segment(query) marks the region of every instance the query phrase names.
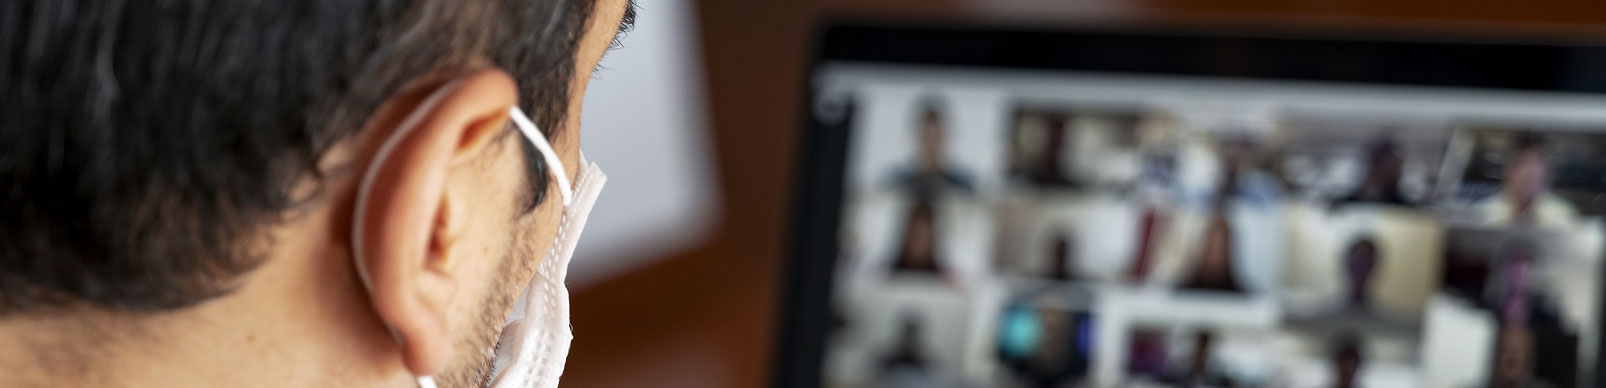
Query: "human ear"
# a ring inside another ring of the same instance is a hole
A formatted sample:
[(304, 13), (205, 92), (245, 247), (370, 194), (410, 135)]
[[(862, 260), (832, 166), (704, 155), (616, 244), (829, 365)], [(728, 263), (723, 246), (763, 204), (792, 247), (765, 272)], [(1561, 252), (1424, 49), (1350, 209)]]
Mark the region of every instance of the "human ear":
[(447, 319), (458, 299), (457, 288), (465, 281), (462, 269), (447, 252), (452, 252), (466, 221), (445, 187), (453, 165), (487, 150), (505, 129), (509, 110), (517, 101), (517, 90), (511, 77), (499, 70), (482, 70), (433, 87), (417, 104), (394, 107), (408, 115), (393, 127), (368, 128), (389, 134), (368, 163), (355, 200), (352, 241), (355, 265), (378, 317), (388, 326), (400, 344), (405, 365), (414, 375), (427, 376), (441, 371), (452, 357), (453, 335)]

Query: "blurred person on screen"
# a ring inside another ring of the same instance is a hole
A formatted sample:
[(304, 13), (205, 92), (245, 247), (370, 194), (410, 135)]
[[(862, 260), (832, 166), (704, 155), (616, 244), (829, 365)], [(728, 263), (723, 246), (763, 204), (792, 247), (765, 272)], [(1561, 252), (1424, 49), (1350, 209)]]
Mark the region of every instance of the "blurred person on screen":
[(1207, 331), (1199, 331), (1195, 336), (1194, 349), (1187, 372), (1181, 383), (1182, 387), (1197, 387), (1204, 386), (1207, 382), (1211, 360), (1212, 348), (1214, 340), (1212, 334)]
[(1051, 235), (1051, 244), (1046, 258), (1049, 262), (1048, 279), (1060, 281), (1069, 281), (1078, 280), (1080, 276), (1077, 270), (1078, 261), (1075, 255), (1075, 247), (1073, 243), (1073, 238), (1069, 231), (1064, 228), (1061, 228)]
[(1077, 315), (1062, 308), (1067, 302), (1065, 295), (1050, 288), (1020, 296), (1006, 308), (1001, 316), (998, 337), (998, 355), (1003, 364), (1029, 387), (1040, 388), (1060, 387), (1078, 380), (1086, 375), (1090, 365), (1089, 348), (1085, 342), (1086, 321), (1078, 320)]
[(1157, 378), (1163, 378), (1167, 367), (1167, 345), (1165, 333), (1161, 330), (1137, 328), (1131, 331), (1127, 355), (1126, 371), (1133, 375)]
[(1415, 206), (1415, 203), (1407, 198), (1401, 193), (1399, 185), (1402, 175), (1404, 162), (1395, 141), (1386, 135), (1371, 142), (1367, 147), (1366, 163), (1367, 161), (1366, 173), (1360, 185), (1352, 192), (1336, 201), (1338, 205), (1357, 204), (1372, 204), (1406, 206)]
[(1033, 184), (1045, 187), (1076, 187), (1076, 182), (1070, 175), (1071, 169), (1065, 167), (1064, 164), (1072, 147), (1071, 140), (1070, 116), (1063, 114), (1050, 114), (1045, 117), (1045, 124), (1043, 129), (1044, 137), (1037, 158), (1033, 164), (1028, 167), (1027, 180)]
[(923, 105), (914, 141), (916, 146), (915, 160), (912, 165), (901, 168), (893, 172), (893, 186), (916, 200), (933, 200), (943, 193), (950, 191), (965, 194), (973, 194), (975, 190), (972, 176), (948, 161), (945, 154), (948, 132), (946, 120), (935, 102), (928, 102)]
[(1151, 203), (1144, 208), (1140, 221), (1132, 257), (1125, 268), (1125, 280), (1135, 284), (1141, 284), (1145, 282), (1153, 271), (1156, 264), (1160, 241), (1169, 230), (1169, 216), (1164, 208)]
[(893, 265), (894, 274), (934, 275), (946, 278), (949, 274), (944, 260), (940, 258), (940, 234), (934, 205), (926, 202), (918, 202), (910, 207), (903, 226), (903, 235)]
[(1030, 360), (1032, 387), (1043, 388), (1055, 388), (1082, 376), (1087, 370), (1087, 360), (1077, 345), (1078, 329), (1072, 315), (1057, 309), (1045, 308), (1038, 311), (1038, 319), (1043, 337)]
[[(494, 346), (519, 295), (535, 276), (567, 213), (556, 181), (578, 179), (581, 102), (602, 56), (635, 18), (626, 0), (86, 1), (12, 0), (0, 9), (0, 187), (0, 239), (0, 387), (414, 387), (433, 377), (441, 387), (480, 387), (491, 377)], [(528, 137), (512, 124), (513, 108), (526, 111), (541, 131)], [(376, 210), (355, 220), (360, 196)], [(368, 246), (363, 260), (354, 260), (353, 245)], [(552, 151), (537, 150), (538, 135)]]
[(1514, 237), (1500, 247), (1496, 257), (1495, 269), (1489, 276), (1485, 290), (1485, 303), (1496, 311), (1497, 318), (1508, 324), (1517, 325), (1555, 327), (1560, 326), (1560, 316), (1553, 295), (1547, 295), (1540, 278), (1542, 248), (1531, 239), (1522, 237)]
[(1484, 200), (1477, 206), (1487, 224), (1501, 226), (1536, 226), (1554, 228), (1572, 228), (1576, 212), (1572, 205), (1552, 192), (1548, 159), (1545, 152), (1543, 139), (1537, 135), (1525, 134), (1518, 138), (1516, 144), (1506, 155), (1502, 181), (1500, 190), (1496, 195)]
[(1124, 270), (1125, 281), (1136, 284), (1141, 284), (1148, 280), (1156, 265), (1160, 242), (1169, 231), (1176, 184), (1177, 155), (1167, 152), (1158, 152), (1146, 156), (1141, 180), (1136, 191), (1137, 202), (1143, 208), (1134, 244), (1133, 253)]
[(1234, 273), (1232, 238), (1232, 231), (1225, 215), (1219, 209), (1211, 217), (1205, 229), (1192, 274), (1189, 279), (1182, 287), (1188, 289), (1240, 293), (1244, 291)]
[(1214, 357), (1215, 350), (1216, 335), (1208, 330), (1199, 330), (1193, 334), (1193, 346), (1185, 365), (1180, 365), (1170, 373), (1170, 377), (1162, 380), (1172, 386), (1184, 388), (1224, 387), (1237, 387), (1238, 385), (1231, 377), (1224, 374)]
[(1497, 335), (1490, 388), (1557, 388), (1556, 385), (1534, 375), (1535, 343), (1534, 333), (1528, 325), (1522, 324), (1502, 325)]
[(1259, 207), (1277, 205), (1283, 197), (1282, 180), (1262, 168), (1260, 144), (1248, 134), (1229, 131), (1221, 135), (1217, 145), (1222, 171), (1221, 189), (1215, 194), (1220, 198), (1211, 199), (1211, 203), (1230, 200), (1247, 205)]

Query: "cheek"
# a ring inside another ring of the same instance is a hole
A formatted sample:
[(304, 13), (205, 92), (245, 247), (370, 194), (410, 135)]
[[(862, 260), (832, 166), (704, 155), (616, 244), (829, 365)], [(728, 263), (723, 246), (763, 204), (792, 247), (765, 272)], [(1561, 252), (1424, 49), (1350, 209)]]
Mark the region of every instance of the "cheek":
[(462, 182), (463, 187), (477, 187), (462, 201), (465, 205), (472, 226), (459, 238), (463, 247), (459, 252), (460, 260), (471, 260), (472, 264), (465, 264), (463, 281), (460, 285), (459, 294), (463, 301), (462, 305), (479, 308), (481, 303), (491, 297), (503, 294), (506, 290), (496, 289), (496, 285), (507, 283), (508, 270), (517, 268), (517, 263), (508, 262), (519, 258), (517, 232), (520, 228), (517, 215), (522, 192), (517, 186), (506, 182), (523, 183), (525, 178), (507, 179), (508, 174), (516, 171), (502, 166), (504, 162), (500, 160), (484, 165), (474, 182)]
[[(543, 215), (545, 204), (535, 212), (522, 213), (526, 206), (526, 195), (530, 188), (520, 144), (515, 141), (507, 141), (495, 160), (486, 163), (478, 169), (480, 175), (475, 183), (484, 189), (475, 193), (469, 202), (473, 209), (475, 228), (467, 238), (475, 241), (474, 251), (468, 253), (482, 264), (473, 269), (478, 272), (474, 278), (483, 280), (472, 286), (486, 288), (468, 291), (482, 297), (491, 294), (517, 295), (517, 290), (489, 289), (494, 284), (505, 284), (509, 287), (523, 286), (533, 273), (534, 261), (540, 257), (530, 245), (530, 240), (535, 240), (531, 234), (538, 231), (534, 226)], [(559, 198), (555, 192), (547, 192), (547, 198)]]
[(535, 253), (536, 260), (544, 258), (554, 242), (563, 220), (560, 195), (552, 192), (551, 201), (542, 203), (534, 214), (530, 217), (530, 221), (525, 229), (526, 234), (519, 237), (523, 240), (520, 244)]
[(561, 196), (554, 183), (549, 189), (542, 203), (538, 205), (534, 211), (519, 217), (519, 227), (514, 239), (513, 245), (525, 253), (521, 258), (525, 261), (523, 266), (529, 270), (524, 275), (533, 276), (534, 272), (552, 249), (563, 221), (564, 211)]

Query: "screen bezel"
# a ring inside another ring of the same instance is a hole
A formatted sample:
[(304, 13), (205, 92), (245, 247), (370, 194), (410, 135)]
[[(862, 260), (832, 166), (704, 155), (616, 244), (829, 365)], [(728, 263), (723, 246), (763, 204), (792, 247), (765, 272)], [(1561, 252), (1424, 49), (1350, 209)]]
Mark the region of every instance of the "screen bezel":
[[(812, 79), (821, 65), (834, 62), (936, 65), (1015, 69), (1057, 70), (1238, 79), (1337, 82), (1378, 85), (1421, 86), (1606, 94), (1606, 46), (1577, 43), (1452, 40), (1440, 37), (1246, 30), (1240, 28), (1211, 30), (1196, 28), (1098, 28), (1034, 29), (852, 21), (823, 24), (817, 34), (803, 83), (801, 149), (795, 174), (789, 244), (780, 276), (781, 295), (772, 368), (772, 387), (821, 387), (823, 358), (830, 322), (830, 303), (851, 128), (847, 125), (826, 125), (816, 120), (814, 107), (818, 92)], [(1596, 370), (1606, 370), (1606, 357), (1596, 357)], [(1605, 335), (1596, 348), (1606, 349)]]

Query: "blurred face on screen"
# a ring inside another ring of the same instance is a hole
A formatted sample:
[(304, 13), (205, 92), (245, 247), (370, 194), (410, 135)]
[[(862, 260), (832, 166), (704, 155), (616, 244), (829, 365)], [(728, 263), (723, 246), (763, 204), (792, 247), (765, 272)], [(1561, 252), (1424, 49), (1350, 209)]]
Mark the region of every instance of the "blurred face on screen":
[(1508, 165), (1505, 173), (1503, 189), (1519, 207), (1525, 208), (1533, 202), (1535, 198), (1543, 192), (1548, 182), (1548, 174), (1545, 157), (1539, 149), (1526, 149), (1518, 152), (1514, 160)]
[[(1403, 160), (1399, 154), (1397, 147), (1390, 143), (1375, 146), (1370, 165), (1368, 166), (1367, 189), (1375, 191), (1391, 190), (1397, 185), (1403, 173)], [(1383, 195), (1383, 192), (1369, 193), (1375, 195)]]

